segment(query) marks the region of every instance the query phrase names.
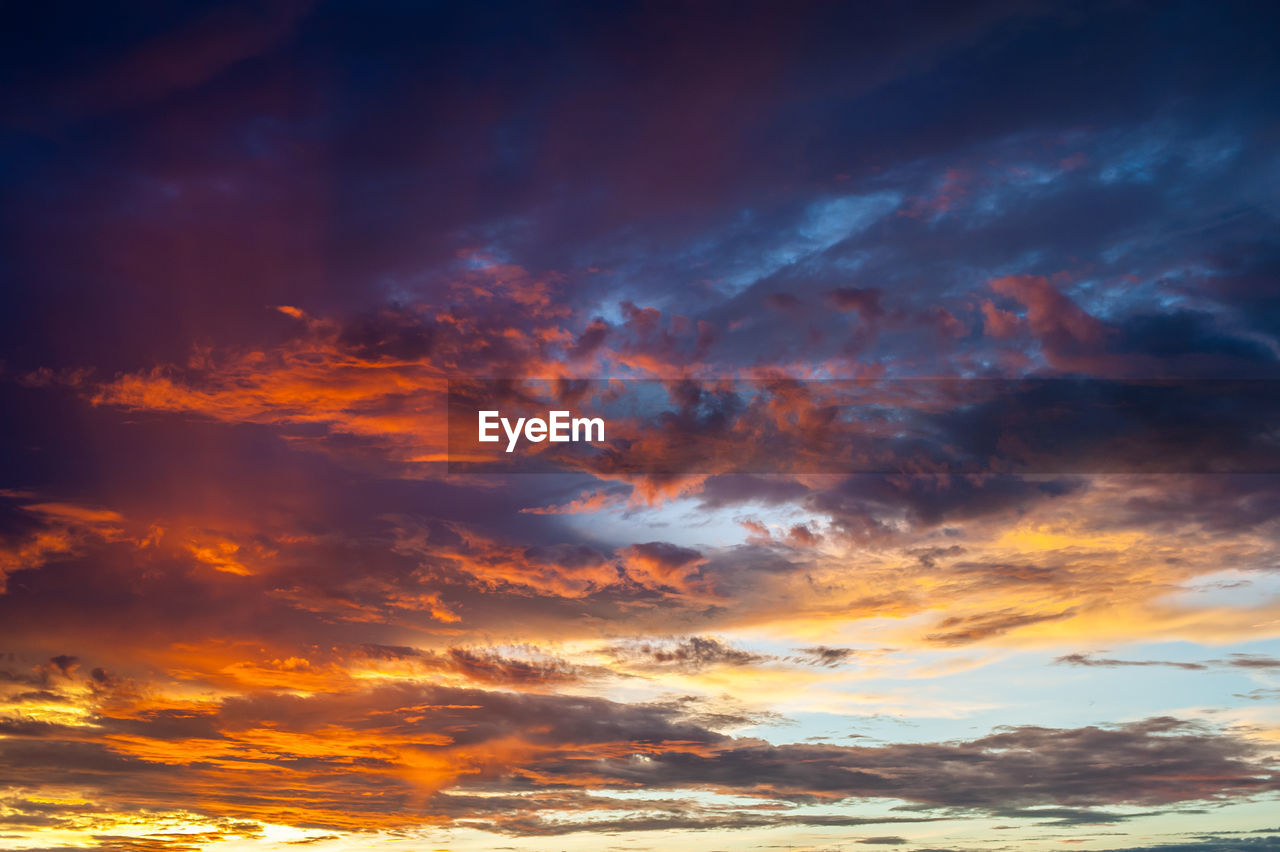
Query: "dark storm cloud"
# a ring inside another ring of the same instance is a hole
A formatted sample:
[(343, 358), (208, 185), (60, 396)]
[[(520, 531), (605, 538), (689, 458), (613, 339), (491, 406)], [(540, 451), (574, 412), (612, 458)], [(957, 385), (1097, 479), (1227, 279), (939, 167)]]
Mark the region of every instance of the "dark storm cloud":
[(804, 502), (811, 511), (826, 515), (841, 528), (855, 534), (874, 532), (888, 522), (905, 518), (915, 524), (926, 527), (1027, 510), (1036, 503), (1066, 496), (1087, 487), (1086, 483), (1073, 479), (1028, 479), (1014, 476), (964, 477), (907, 476), (896, 477), (862, 475), (845, 478), (840, 484), (811, 494)]
[[(1280, 420), (1276, 380), (1105, 380), (1060, 377), (1052, 379), (834, 380), (802, 382), (790, 379), (561, 382), (540, 390), (541, 383), (512, 381), (451, 383), (449, 395), (449, 471), (488, 473), (581, 470), (603, 475), (812, 473), (915, 474), (919, 473), (1060, 475), (1098, 473), (1280, 473), (1280, 455), (1270, 434)], [(608, 433), (585, 442), (529, 448), (518, 454), (481, 441), (475, 427), (477, 412), (501, 408), (513, 419), (542, 415), (551, 407), (573, 407), (575, 416), (601, 418)], [(787, 484), (773, 483), (773, 497), (756, 479), (715, 481), (712, 502), (723, 504), (737, 488), (742, 501), (775, 501)], [(1065, 319), (1052, 301), (1044, 310), (1055, 326), (1043, 333), (1071, 337), (1086, 320)]]
[(579, 568), (590, 568), (600, 566), (608, 561), (607, 557), (598, 550), (585, 544), (575, 544), (562, 543), (553, 545), (537, 546), (526, 549), (524, 555), (529, 561), (545, 564), (551, 564), (570, 569)]
[(804, 484), (783, 476), (765, 476), (742, 474), (726, 474), (709, 477), (703, 484), (698, 494), (700, 501), (710, 508), (720, 508), (731, 505), (756, 502), (768, 505), (784, 504), (805, 496), (810, 491)]
[[(1023, 513), (1040, 503), (1083, 493), (1090, 485), (1083, 477), (1029, 478), (1007, 475), (992, 475), (976, 477), (947, 477), (928, 475), (887, 476), (866, 474), (802, 482), (790, 476), (730, 474), (708, 477), (697, 495), (709, 509), (755, 503), (769, 505), (798, 503), (810, 512), (825, 517), (841, 531), (857, 536), (888, 535), (891, 527), (904, 521), (923, 528), (999, 516), (1007, 512)], [(944, 548), (933, 553), (928, 559), (964, 552)]]
[(404, 361), (417, 361), (426, 358), (431, 350), (432, 330), (420, 317), (409, 311), (386, 310), (376, 314), (363, 316), (350, 320), (341, 331), (337, 339), (339, 347), (361, 358), (372, 360), (384, 359)]
[[(58, 15), (30, 11), (17, 21), (4, 73), (20, 85), (5, 106), (12, 128), (69, 123), (79, 131), (56, 149), (31, 132), (11, 131), (13, 200), (29, 212), (24, 226), (10, 207), (9, 231), (33, 234), (11, 276), (38, 278), (91, 299), (61, 321), (87, 339), (59, 334), (60, 348), (83, 363), (107, 348), (90, 307), (122, 320), (126, 309), (75, 284), (93, 267), (153, 304), (181, 342), (219, 330), (235, 315), (242, 333), (280, 333), (260, 309), (264, 303), (379, 310), (378, 298), (437, 288), (458, 244), (499, 244), (529, 268), (562, 270), (571, 302), (595, 302), (601, 285), (638, 305), (679, 295), (695, 320), (716, 302), (704, 282), (722, 268), (749, 284), (774, 274), (785, 260), (732, 269), (739, 243), (769, 246), (786, 227), (808, 242), (782, 296), (819, 306), (825, 295), (864, 321), (916, 311), (972, 268), (994, 269), (1034, 250), (1050, 272), (1119, 244), (1139, 244), (1113, 266), (1148, 274), (1162, 266), (1152, 246), (1162, 229), (1193, 238), (1195, 253), (1264, 234), (1265, 208), (1189, 234), (1199, 205), (1214, 215), (1270, 162), (1250, 137), (1276, 64), (1263, 36), (1269, 12), (1204, 7), (1043, 9), (992, 3), (958, 9), (907, 9), (873, 20), (836, 4), (781, 18), (766, 7), (683, 9), (680, 25), (614, 11), (567, 8), (552, 16), (513, 8), (510, 29), (462, 9), (367, 9), (355, 27), (340, 10), (280, 4), (94, 21), (92, 38), (61, 31)], [(821, 206), (832, 199), (869, 196), (897, 185), (909, 215), (887, 217), (872, 239), (886, 250), (840, 266), (867, 248), (839, 231), (841, 209)], [(158, 276), (111, 249), (112, 217), (124, 213), (150, 252), (188, 270), (185, 294), (165, 293)], [(912, 282), (911, 305), (870, 298), (882, 282)], [(758, 327), (734, 333), (730, 348), (782, 344)], [(848, 342), (833, 324), (818, 323), (818, 348), (837, 353)], [(32, 107), (50, 90), (74, 92), (67, 106)], [(446, 68), (464, 68), (465, 94), (441, 81)], [(60, 236), (91, 250), (55, 258)], [(576, 351), (585, 356), (606, 333), (597, 325)], [(805, 274), (823, 280), (810, 300), (800, 292)], [(926, 341), (931, 320), (895, 344)], [(23, 304), (39, 307), (37, 288), (27, 286)], [(59, 45), (46, 57), (29, 49), (36, 43)], [(1168, 63), (1169, 44), (1182, 44), (1176, 66)], [(947, 263), (949, 276), (919, 275)], [(918, 271), (894, 269), (909, 255)], [(1055, 85), (1068, 72), (1080, 87)], [(1079, 95), (1092, 85), (1105, 99)]]
[[(1133, 494), (1125, 500), (1117, 522), (1168, 528), (1174, 524), (1197, 523), (1211, 533), (1221, 534), (1265, 525), (1280, 513), (1280, 477), (1262, 474), (1224, 475), (1203, 475), (1164, 480), (1163, 487), (1135, 487)], [(1154, 484), (1134, 482), (1138, 485)]]
[[(713, 757), (697, 755), (667, 755), (623, 772), (623, 777), (665, 778), (665, 784), (674, 776), (732, 788), (734, 778), (750, 778), (783, 799), (852, 795), (897, 796), (946, 807), (983, 809), (1018, 804), (1056, 803), (1093, 806), (1104, 803), (1157, 804), (1183, 800), (1189, 790), (1176, 775), (1210, 764), (1225, 767), (1236, 764), (1233, 783), (1261, 794), (1274, 788), (1275, 781), (1245, 775), (1238, 744), (1221, 749), (1215, 738), (1171, 719), (1155, 719), (1116, 729), (1086, 728), (1066, 732), (1024, 727), (955, 746), (891, 746), (885, 751), (817, 746), (739, 746)], [(1157, 755), (1156, 775), (1141, 789), (1123, 788), (1134, 779), (1124, 767), (1142, 764), (1141, 755)], [(947, 765), (960, 767), (982, 781), (971, 786), (954, 783), (953, 777), (929, 779), (929, 772), (948, 774)], [(845, 764), (841, 756), (855, 752), (857, 763)], [(1080, 775), (1076, 775), (1094, 760), (1102, 761)]]

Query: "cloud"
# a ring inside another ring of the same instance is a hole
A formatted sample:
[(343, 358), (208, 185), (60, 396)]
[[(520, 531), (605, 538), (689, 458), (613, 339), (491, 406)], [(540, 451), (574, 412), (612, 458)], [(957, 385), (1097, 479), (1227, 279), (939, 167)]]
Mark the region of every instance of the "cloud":
[(841, 648), (822, 646), (815, 647), (796, 649), (803, 655), (803, 659), (811, 665), (834, 667), (844, 664), (853, 658), (859, 653), (853, 648)]
[(657, 668), (670, 668), (686, 671), (695, 671), (718, 666), (751, 666), (770, 661), (772, 657), (735, 648), (714, 637), (691, 636), (667, 642), (635, 642), (613, 645), (607, 649), (607, 653), (618, 661), (630, 666)]
[[(29, 5), (1, 35), (2, 199), (0, 522), (0, 754), (2, 845), (137, 848), (287, 843), (467, 845), (469, 828), (532, 838), (633, 831), (717, 830), (734, 843), (885, 845), (1147, 845), (1176, 813), (1241, 827), (1276, 793), (1269, 689), (1196, 695), (1221, 728), (1164, 720), (1078, 727), (1071, 699), (1122, 671), (1275, 673), (1275, 542), (1274, 391), (1224, 392), (1275, 374), (1280, 326), (1274, 187), (1275, 12), (1266, 7), (1030, 7), (998, 1), (869, 15), (853, 6), (689, 8), (677, 20), (649, 9), (384, 5), (356, 16), (339, 5), (270, 2), (126, 13)], [(503, 403), (528, 399), (530, 377), (577, 406), (597, 384), (619, 408), (617, 453), (544, 460), (554, 476), (447, 470), (445, 388), (470, 377), (499, 379)], [(1183, 833), (1165, 846), (1212, 850), (1275, 846), (1272, 838)], [(1129, 720), (1163, 710), (1150, 695), (1120, 707), (1103, 691), (1089, 718)], [(1169, 660), (1085, 650), (1166, 641), (1200, 643)], [(1123, 394), (1122, 376), (1179, 381), (1178, 392)], [(628, 406), (623, 380), (654, 379), (654, 404)], [(1071, 668), (1027, 674), (1027, 648)], [(1128, 836), (1046, 837), (1106, 824)], [(982, 709), (947, 699), (982, 682)]]
[[(143, 703), (101, 703), (88, 723), (9, 727), (0, 751), (7, 778), (19, 788), (37, 788), (55, 778), (89, 791), (96, 808), (182, 807), (213, 817), (250, 820), (270, 813), (281, 778), (308, 785), (312, 795), (289, 801), (290, 818), (337, 831), (405, 824), (422, 818), (508, 831), (542, 807), (537, 797), (605, 790), (710, 790), (797, 805), (851, 799), (901, 799), (926, 808), (1045, 817), (1035, 809), (1049, 805), (1081, 809), (1120, 805), (1155, 806), (1261, 795), (1277, 790), (1275, 770), (1255, 743), (1190, 722), (1163, 717), (1117, 726), (1058, 729), (1024, 726), (1000, 730), (971, 741), (862, 746), (779, 745), (717, 733), (703, 722), (725, 718), (692, 702), (625, 704), (599, 698), (444, 687), (401, 681), (351, 691), (304, 696), (263, 692), (214, 700), (185, 700), (163, 710)], [(465, 805), (467, 791), (530, 795), (527, 806), (504, 805), (507, 816), (479, 814)], [(720, 660), (723, 646), (691, 643), (684, 647)], [(783, 812), (779, 821), (821, 824), (824, 817), (792, 816)], [(425, 812), (412, 807), (416, 790), (426, 791)], [(377, 650), (385, 659), (407, 656), (403, 649)]]
[(1202, 662), (1147, 660), (1129, 660), (1100, 657), (1084, 653), (1074, 653), (1059, 657), (1054, 661), (1060, 664), (1087, 667), (1120, 668), (1127, 667), (1167, 667), (1190, 671), (1237, 668), (1261, 671), (1280, 670), (1280, 659), (1263, 655), (1233, 654), (1225, 659), (1210, 660)]
[(448, 650), (449, 661), (455, 670), (476, 682), (517, 687), (528, 685), (550, 685), (581, 680), (584, 674), (577, 668), (559, 660), (549, 659), (512, 659), (490, 651), (456, 648)]
[(83, 551), (95, 542), (123, 540), (126, 536), (123, 517), (114, 511), (88, 506), (59, 502), (28, 503), (17, 507), (16, 529), (8, 536), (0, 537), (0, 594), (5, 593), (7, 577), (17, 571), (35, 569), (53, 560), (72, 556)]
[(1007, 610), (972, 616), (952, 616), (942, 619), (938, 625), (938, 632), (928, 634), (925, 638), (929, 642), (950, 646), (964, 645), (998, 636), (1020, 627), (1069, 618), (1075, 613), (1069, 609), (1055, 613), (1025, 613)]
[(638, 579), (661, 586), (683, 588), (697, 581), (696, 574), (698, 566), (705, 562), (704, 556), (697, 550), (664, 542), (655, 541), (633, 545), (623, 549), (622, 558), (628, 572)]

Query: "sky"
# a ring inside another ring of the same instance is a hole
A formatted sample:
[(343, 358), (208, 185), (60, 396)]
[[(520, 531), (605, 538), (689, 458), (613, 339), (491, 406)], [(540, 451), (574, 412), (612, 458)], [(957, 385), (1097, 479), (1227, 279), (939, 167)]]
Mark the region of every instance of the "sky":
[[(1264, 2), (632, 3), (239, 2), (10, 4), (0, 36), (0, 848), (68, 852), (751, 850), (1254, 852), (1280, 848), (1280, 468), (1276, 452), (1280, 367), (1280, 8)], [(601, 389), (644, 389), (617, 422), (617, 446), (527, 468), (467, 468), (450, 427), (450, 390), (479, 379), (511, 405), (534, 381), (567, 406)]]

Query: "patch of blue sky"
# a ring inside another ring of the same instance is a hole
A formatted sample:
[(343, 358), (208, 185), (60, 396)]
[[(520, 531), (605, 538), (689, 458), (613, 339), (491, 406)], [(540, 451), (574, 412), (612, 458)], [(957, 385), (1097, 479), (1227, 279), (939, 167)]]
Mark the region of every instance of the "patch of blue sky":
[(1202, 172), (1214, 172), (1226, 167), (1242, 153), (1244, 146), (1238, 135), (1219, 134), (1214, 136), (1203, 138), (1186, 144), (1183, 149), (1186, 162), (1192, 169)]
[(1193, 582), (1185, 585), (1170, 597), (1170, 603), (1191, 605), (1198, 608), (1209, 607), (1221, 607), (1248, 611), (1267, 601), (1280, 601), (1280, 576), (1267, 570), (1249, 570), (1249, 568), (1265, 569), (1271, 566), (1261, 564), (1256, 566), (1247, 566), (1237, 569), (1229, 569), (1199, 577)]
[(1147, 134), (1134, 144), (1109, 154), (1105, 152), (1100, 153), (1103, 164), (1098, 173), (1098, 177), (1101, 182), (1108, 185), (1120, 183), (1150, 183), (1155, 180), (1157, 172), (1168, 160), (1174, 147), (1171, 138)]
[[(992, 279), (1007, 275), (1043, 272), (1046, 261), (1046, 255), (1043, 249), (1027, 249), (1013, 256), (1005, 263), (983, 270), (979, 270), (979, 280), (984, 283)], [(1050, 269), (1046, 272), (1051, 272), (1056, 270)]]
[[(863, 232), (900, 206), (903, 196), (899, 192), (883, 191), (815, 200), (802, 208), (789, 225), (773, 226), (751, 209), (742, 209), (727, 226), (693, 241), (668, 261), (684, 273), (695, 271), (706, 284), (705, 295), (718, 301), (739, 295), (760, 281), (791, 267), (812, 260), (840, 243)], [(687, 288), (666, 292), (637, 284), (657, 273), (642, 263), (631, 267), (613, 265), (612, 286), (606, 295), (590, 307), (592, 313), (615, 325), (626, 320), (621, 305), (627, 301), (686, 314), (696, 314), (698, 296)], [(839, 271), (851, 274), (871, 259), (871, 249), (847, 252), (829, 262)]]
[[(977, 647), (934, 651), (914, 649), (893, 654), (895, 675), (879, 675), (874, 656), (865, 664), (855, 655), (839, 669), (815, 669), (824, 675), (820, 686), (811, 686), (814, 706), (837, 704), (839, 691), (849, 694), (848, 712), (786, 711), (789, 726), (763, 724), (744, 733), (777, 742), (822, 738), (832, 743), (856, 733), (862, 742), (923, 742), (972, 738), (1031, 717), (1042, 726), (1072, 728), (1109, 721), (1124, 722), (1175, 713), (1182, 708), (1209, 704), (1225, 710), (1248, 708), (1254, 704), (1245, 695), (1275, 678), (1274, 673), (1213, 662), (1230, 659), (1231, 654), (1275, 655), (1280, 643), (1269, 641), (1209, 647), (1190, 642), (1148, 643), (1106, 649), (1076, 648), (1077, 653), (1096, 652), (1097, 659), (1204, 664), (1204, 670), (1189, 670), (1168, 665), (1075, 666), (1055, 661), (1070, 649), (1012, 651)], [(771, 643), (737, 642), (745, 648), (781, 656), (795, 652)], [(805, 697), (798, 694), (791, 703), (804, 705)]]
[[(798, 221), (749, 258), (717, 277), (722, 292), (728, 296), (737, 295), (756, 283), (788, 267), (819, 255), (840, 243), (864, 231), (899, 207), (902, 201), (901, 192), (882, 191), (868, 194), (843, 196), (814, 202), (807, 206)], [(856, 257), (846, 257), (844, 261), (847, 271), (858, 266)]]
[(1103, 262), (1109, 265), (1114, 265), (1144, 244), (1144, 240), (1126, 239), (1115, 243), (1101, 251), (1099, 255)]
[(701, 507), (700, 501), (693, 499), (673, 499), (656, 506), (634, 506), (614, 512), (599, 512), (590, 514), (562, 516), (564, 524), (590, 539), (612, 547), (660, 539), (682, 547), (703, 548), (729, 547), (745, 542), (746, 532), (739, 521), (750, 512), (738, 507), (715, 510)]
[(854, 251), (846, 252), (837, 257), (828, 260), (829, 268), (836, 271), (852, 273), (865, 267), (878, 254), (870, 249), (862, 249)]
[(1058, 180), (1065, 173), (1059, 168), (1048, 168), (1035, 164), (1025, 164), (1020, 166), (1012, 172), (1007, 180), (1009, 184), (1024, 189), (1028, 187), (1045, 186)]
[[(647, 261), (611, 264), (608, 273), (592, 281), (591, 293), (583, 294), (589, 299), (593, 293), (596, 297), (583, 303), (581, 312), (584, 316), (599, 317), (613, 326), (624, 324), (628, 318), (622, 305), (628, 303), (647, 308), (655, 308), (665, 313), (694, 316), (710, 301), (719, 301), (720, 297), (715, 291), (723, 271), (715, 267), (717, 240), (707, 240), (687, 249), (670, 262), (681, 275), (687, 275), (693, 270), (699, 270), (702, 278), (710, 283), (703, 288), (684, 286), (674, 289), (658, 285), (659, 280), (671, 279), (672, 271), (663, 267), (651, 268)], [(710, 300), (699, 299), (700, 295), (715, 296)]]
[(1227, 132), (1198, 137), (1182, 129), (1164, 125), (1152, 126), (1109, 145), (1101, 145), (1094, 155), (1103, 164), (1098, 171), (1098, 179), (1105, 184), (1128, 183), (1150, 183), (1155, 180), (1159, 171), (1168, 164), (1176, 162), (1201, 175), (1214, 174), (1227, 168), (1244, 153), (1244, 144), (1238, 135)]
[(626, 316), (622, 306), (629, 299), (616, 297), (600, 301), (595, 306), (591, 313), (598, 316), (611, 325), (618, 325), (625, 322)]
[(851, 195), (814, 203), (808, 209), (806, 219), (795, 230), (817, 250), (823, 250), (845, 239), (852, 234), (865, 229), (901, 204), (901, 194), (896, 192), (884, 191), (877, 193), (862, 195)]
[(998, 219), (1003, 215), (1005, 207), (999, 192), (987, 192), (981, 194), (972, 205), (972, 214), (966, 218), (970, 228), (977, 227)]
[(1099, 319), (1112, 320), (1130, 313), (1137, 306), (1150, 301), (1149, 297), (1137, 292), (1131, 287), (1117, 287), (1102, 279), (1088, 278), (1074, 283), (1066, 292), (1080, 308)]
[(1199, 292), (1205, 282), (1212, 278), (1223, 274), (1221, 270), (1211, 266), (1194, 262), (1188, 262), (1162, 268), (1159, 272), (1158, 278), (1161, 283), (1175, 282), (1185, 286), (1178, 295), (1184, 300), (1198, 298), (1207, 306), (1221, 307), (1219, 301), (1211, 295), (1203, 295)]
[(459, 268), (465, 273), (484, 273), (510, 261), (507, 253), (498, 244), (488, 244), (459, 258), (455, 266), (399, 269), (384, 274), (377, 279), (376, 287), (389, 302), (414, 304), (423, 299), (425, 295), (437, 291), (442, 281), (447, 281), (456, 276)]

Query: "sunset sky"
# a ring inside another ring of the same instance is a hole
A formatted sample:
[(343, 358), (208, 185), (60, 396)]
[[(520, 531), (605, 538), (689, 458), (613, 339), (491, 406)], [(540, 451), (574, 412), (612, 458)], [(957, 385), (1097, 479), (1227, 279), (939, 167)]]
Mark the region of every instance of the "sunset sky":
[[(1280, 5), (1264, 2), (675, 3), (158, 2), (6, 4), (0, 42), (0, 850), (116, 852), (754, 850), (1257, 852), (1280, 849), (1280, 462), (1280, 128)], [(585, 388), (647, 388), (644, 404), (611, 426), (614, 449), (534, 471), (468, 469), (449, 428), (448, 391), (477, 378), (579, 398)], [(1194, 392), (1135, 411), (1115, 406), (1113, 389), (1133, 380)]]

